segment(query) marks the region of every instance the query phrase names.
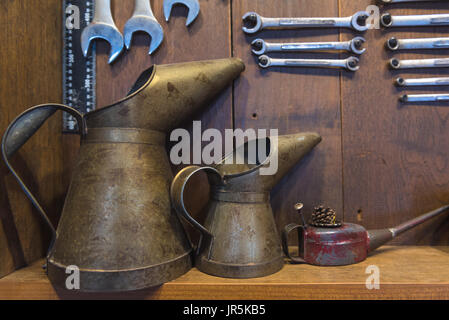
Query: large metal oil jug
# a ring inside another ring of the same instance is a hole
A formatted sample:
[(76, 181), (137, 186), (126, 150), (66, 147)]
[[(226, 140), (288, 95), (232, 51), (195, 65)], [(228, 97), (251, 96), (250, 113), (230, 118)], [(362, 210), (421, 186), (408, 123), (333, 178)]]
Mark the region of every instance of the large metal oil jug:
[[(295, 165), (321, 141), (321, 137), (315, 133), (303, 133), (294, 135), (281, 136), (277, 137), (277, 143), (272, 143), (272, 137), (268, 138), (266, 145), (270, 145), (270, 152), (263, 158), (258, 158), (252, 166), (247, 160), (237, 164), (229, 164), (229, 158), (236, 159), (240, 153), (245, 160), (248, 158), (248, 143), (243, 145), (226, 157), (218, 164), (212, 167), (191, 166), (184, 169), (177, 174), (171, 186), (171, 194), (173, 205), (179, 213), (197, 229), (202, 233), (195, 257), (195, 264), (198, 269), (206, 273), (217, 276), (235, 278), (249, 278), (265, 276), (279, 271), (284, 265), (283, 253), (270, 202), (270, 191), (284, 176)], [(203, 226), (194, 219), (188, 212), (184, 203), (184, 191), (189, 180), (193, 176), (199, 171), (203, 171), (207, 173), (211, 187), (211, 200), (206, 208), (207, 216)], [(261, 170), (269, 165), (277, 156), (278, 168), (277, 173), (270, 175), (262, 175)]]
[[(191, 268), (191, 245), (175, 213), (171, 208), (169, 190), (173, 176), (165, 147), (166, 134), (206, 105), (235, 79), (244, 69), (244, 64), (237, 58), (157, 66), (144, 72), (126, 98), (110, 106), (83, 115), (68, 106), (53, 104), (42, 105), (29, 109), (17, 118), (7, 129), (2, 142), (2, 155), (8, 167), (52, 231), (53, 235), (47, 258), (48, 275), (53, 285), (65, 287), (67, 266), (76, 266), (80, 272), (80, 290), (85, 291), (123, 291), (140, 289), (162, 284), (183, 274)], [(71, 114), (77, 123), (81, 137), (80, 153), (73, 175), (57, 231), (51, 224), (42, 208), (10, 164), (11, 157), (39, 128), (57, 110), (62, 110)]]

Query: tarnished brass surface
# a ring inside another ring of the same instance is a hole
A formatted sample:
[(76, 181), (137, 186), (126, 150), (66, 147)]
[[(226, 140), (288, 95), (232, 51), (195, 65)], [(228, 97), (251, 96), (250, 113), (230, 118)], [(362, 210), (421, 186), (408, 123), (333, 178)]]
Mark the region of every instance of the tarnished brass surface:
[[(33, 203), (54, 232), (54, 240), (48, 254), (48, 275), (54, 285), (64, 288), (67, 277), (66, 266), (77, 266), (80, 270), (80, 285), (82, 291), (127, 291), (156, 286), (180, 276), (191, 268), (191, 245), (176, 214), (171, 208), (169, 189), (173, 177), (165, 146), (165, 137), (168, 132), (200, 110), (235, 79), (244, 69), (244, 64), (238, 59), (233, 58), (153, 67), (142, 74), (128, 97), (113, 105), (82, 115), (68, 107), (60, 105), (45, 105), (30, 109), (16, 119), (8, 129), (3, 139), (2, 150), (4, 159)], [(57, 230), (50, 225), (44, 211), (17, 175), (8, 160), (55, 111), (60, 109), (72, 113), (77, 120), (82, 135), (80, 152)]]
[[(284, 265), (282, 249), (269, 199), (270, 191), (292, 167), (314, 148), (321, 141), (321, 137), (313, 132), (279, 137), (278, 152), (279, 167), (276, 174), (264, 176), (260, 174), (260, 169), (269, 165), (270, 157), (261, 160), (258, 165), (238, 164), (233, 165), (222, 162), (214, 167), (200, 167), (192, 166), (184, 169), (177, 174), (171, 186), (171, 196), (175, 209), (201, 232), (202, 236), (195, 257), (195, 264), (198, 269), (206, 273), (216, 276), (238, 278), (248, 278), (265, 276), (279, 271)], [(193, 219), (184, 207), (183, 191), (189, 179), (199, 171), (205, 171), (208, 175), (211, 186), (211, 200), (206, 210), (208, 214), (203, 226)]]

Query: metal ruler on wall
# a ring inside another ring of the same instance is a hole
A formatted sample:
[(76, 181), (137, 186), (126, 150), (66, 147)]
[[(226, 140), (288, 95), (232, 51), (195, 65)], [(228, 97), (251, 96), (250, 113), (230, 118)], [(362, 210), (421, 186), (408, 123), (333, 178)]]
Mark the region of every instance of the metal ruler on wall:
[[(83, 55), (81, 47), (81, 34), (84, 29), (93, 19), (95, 7), (95, 0), (64, 0), (63, 5), (63, 103), (74, 108), (83, 114), (96, 109), (96, 72), (95, 43), (92, 43), (92, 47), (90, 55), (86, 58)], [(63, 133), (78, 133), (76, 120), (70, 114), (63, 112)]]

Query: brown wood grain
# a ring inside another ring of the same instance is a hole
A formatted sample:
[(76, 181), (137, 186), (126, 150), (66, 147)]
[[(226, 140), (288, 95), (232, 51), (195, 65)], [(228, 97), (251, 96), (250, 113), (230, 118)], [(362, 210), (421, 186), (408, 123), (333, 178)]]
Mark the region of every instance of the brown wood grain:
[[(449, 127), (447, 123), (449, 112), (446, 104), (429, 104), (415, 105), (398, 103), (398, 96), (407, 92), (412, 93), (443, 92), (447, 91), (447, 87), (400, 90), (393, 85), (393, 81), (400, 75), (407, 78), (421, 77), (448, 76), (448, 69), (441, 68), (430, 70), (391, 71), (387, 66), (388, 60), (394, 57), (405, 59), (444, 57), (449, 56), (449, 50), (410, 51), (393, 54), (385, 49), (385, 43), (392, 36), (399, 38), (410, 38), (448, 36), (449, 27), (421, 28), (394, 28), (386, 30), (370, 30), (365, 33), (368, 50), (362, 57), (361, 68), (352, 78), (342, 78), (343, 159), (344, 167), (344, 199), (345, 217), (347, 221), (360, 223), (369, 228), (391, 227), (447, 203), (449, 194), (449, 172), (446, 168), (449, 164)], [(446, 215), (402, 236), (396, 243), (407, 244), (449, 244), (449, 221)], [(446, 13), (449, 8), (447, 3), (432, 2), (427, 4), (413, 3), (385, 6), (383, 11), (398, 15), (437, 13)], [(341, 1), (341, 16), (347, 16), (364, 9), (373, 2), (368, 0)], [(342, 31), (341, 39), (346, 40), (352, 35)]]
[[(393, 87), (393, 80), (401, 74), (407, 77), (448, 75), (449, 69), (397, 72), (387, 70), (387, 61), (394, 56), (408, 58), (449, 56), (449, 50), (445, 50), (391, 54), (384, 49), (385, 40), (394, 35), (400, 38), (448, 36), (449, 27), (382, 30), (371, 30), (365, 33), (368, 50), (361, 58), (361, 69), (355, 74), (334, 70), (304, 69), (279, 69), (261, 70), (250, 50), (250, 42), (257, 37), (272, 41), (317, 41), (348, 40), (357, 34), (349, 30), (322, 29), (318, 30), (264, 31), (251, 37), (242, 33), (242, 15), (248, 11), (255, 11), (264, 16), (329, 16), (349, 16), (373, 3), (369, 0), (323, 0), (273, 1), (263, 0), (221, 1), (201, 0), (201, 14), (189, 29), (185, 27), (186, 8), (176, 7), (168, 24), (164, 21), (161, 1), (152, 1), (153, 10), (165, 33), (164, 43), (152, 57), (148, 56), (149, 37), (144, 34), (136, 34), (131, 50), (125, 53), (111, 66), (107, 64), (109, 46), (103, 41), (98, 42), (97, 65), (97, 90), (98, 106), (103, 107), (125, 96), (140, 73), (151, 65), (235, 56), (243, 59), (247, 67), (240, 79), (197, 119), (202, 120), (204, 130), (208, 128), (278, 128), (280, 135), (314, 130), (323, 136), (323, 142), (274, 189), (272, 202), (279, 228), (290, 222), (299, 221), (291, 205), (299, 201), (304, 201), (307, 214), (315, 204), (323, 203), (336, 209), (340, 218), (372, 228), (392, 226), (447, 203), (449, 194), (448, 147), (449, 143), (448, 108), (444, 104), (422, 105), (402, 105), (397, 102), (398, 96), (406, 91)], [(26, 0), (0, 2), (0, 39), (4, 45), (0, 53), (0, 128), (1, 134), (16, 116), (28, 107), (50, 101), (59, 102), (61, 98), (61, 1), (44, 1), (37, 8)], [(47, 210), (53, 222), (57, 222), (79, 144), (78, 136), (61, 136), (61, 117), (56, 114), (16, 156), (13, 162)], [(43, 256), (47, 246), (48, 234), (29, 202), (1, 161), (0, 169), (0, 277)], [(449, 219), (441, 217), (398, 239), (397, 244), (449, 244)], [(404, 4), (385, 7), (394, 15), (448, 12), (448, 4), (433, 2), (429, 4)], [(120, 31), (133, 11), (134, 0), (113, 0), (113, 13)], [(199, 179), (187, 197), (193, 210), (197, 212), (208, 199), (204, 180)], [(271, 54), (277, 57), (346, 57), (343, 53), (307, 53), (303, 54)], [(304, 285), (301, 289), (312, 295), (322, 291)], [(447, 88), (425, 88), (408, 92), (443, 91)], [(392, 290), (401, 296), (406, 294), (405, 288)], [(273, 289), (273, 295), (284, 293), (281, 289)], [(445, 288), (431, 285), (438, 293)], [(358, 294), (357, 289), (348, 289), (348, 293)], [(334, 290), (323, 283), (322, 290)]]
[[(342, 163), (340, 105), (340, 70), (323, 70), (307, 68), (271, 68), (263, 71), (257, 64), (257, 59), (251, 52), (250, 43), (258, 37), (273, 42), (338, 41), (338, 29), (268, 30), (249, 36), (243, 33), (241, 16), (252, 10), (265, 17), (338, 17), (338, 3), (334, 0), (311, 1), (307, 0), (291, 1), (244, 0), (233, 2), (233, 25), (234, 55), (242, 58), (247, 65), (247, 72), (235, 83), (235, 127), (245, 129), (251, 128), (260, 129), (278, 129), (280, 135), (311, 131), (321, 133), (323, 142), (289, 174), (273, 192), (272, 203), (279, 229), (291, 222), (300, 221), (293, 208), (296, 202), (305, 202), (305, 212), (310, 212), (313, 207), (322, 203), (332, 207), (338, 212), (339, 216), (343, 217), (342, 188)], [(300, 58), (339, 58), (339, 53), (299, 53), (283, 54), (269, 53), (271, 57)]]
[[(136, 292), (109, 294), (86, 294), (53, 288), (42, 269), (43, 260), (29, 267), (16, 272), (0, 280), (0, 299), (115, 299), (208, 300), (296, 300), (305, 299), (319, 300), (324, 299), (328, 300), (399, 299), (449, 299), (449, 272), (447, 268), (449, 261), (449, 247), (424, 247), (390, 246), (382, 248), (363, 262), (355, 265), (339, 267), (319, 267), (307, 265), (296, 265), (288, 264), (279, 272), (270, 276), (256, 279), (227, 279), (210, 276), (193, 269), (181, 277), (160, 287)], [(370, 290), (366, 289), (367, 266), (378, 265), (380, 273), (380, 290)]]
[[(60, 102), (62, 93), (61, 74), (61, 0), (41, 1), (37, 7), (32, 1), (1, 1), (0, 7), (0, 39), (2, 46), (0, 53), (0, 129), (1, 135), (10, 122), (23, 111), (31, 106), (47, 102)], [(43, 256), (48, 246), (48, 232), (42, 224), (36, 213), (12, 176), (1, 160), (0, 165), (0, 236), (0, 278), (26, 263), (30, 263)], [(53, 222), (57, 222), (65, 190), (62, 178), (63, 168), (61, 130), (61, 115), (56, 115), (44, 125), (38, 133), (13, 158), (11, 162), (25, 181), (40, 200)]]

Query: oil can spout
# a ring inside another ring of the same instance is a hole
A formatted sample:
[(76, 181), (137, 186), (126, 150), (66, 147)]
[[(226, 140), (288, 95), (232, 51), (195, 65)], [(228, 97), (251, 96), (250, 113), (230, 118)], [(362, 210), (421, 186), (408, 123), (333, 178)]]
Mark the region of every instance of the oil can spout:
[(368, 231), (369, 247), (369, 252), (373, 251), (401, 234), (431, 219), (443, 213), (448, 212), (449, 204), (440, 208), (420, 216), (416, 218), (399, 225), (393, 228), (388, 229), (372, 230)]

